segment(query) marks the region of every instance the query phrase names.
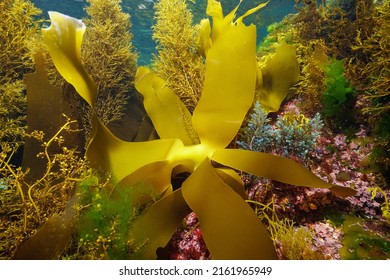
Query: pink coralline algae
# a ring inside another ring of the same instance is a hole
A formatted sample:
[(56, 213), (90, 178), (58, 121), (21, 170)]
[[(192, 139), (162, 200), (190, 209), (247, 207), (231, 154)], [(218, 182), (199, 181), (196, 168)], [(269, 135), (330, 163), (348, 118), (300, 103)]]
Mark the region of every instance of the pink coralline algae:
[(338, 134), (333, 137), (329, 137), (319, 136), (318, 143), (314, 156), (315, 167), (312, 171), (323, 179), (335, 184), (354, 188), (357, 192), (356, 196), (347, 198), (351, 204), (352, 210), (363, 214), (370, 217), (375, 216), (380, 214), (380, 204), (375, 197), (372, 201), (369, 189), (381, 184), (380, 179), (376, 174), (365, 169), (365, 164), (373, 146), (367, 139), (365, 130), (362, 127), (357, 134), (355, 139), (348, 141), (346, 136), (342, 134)]
[(338, 229), (327, 223), (322, 222), (318, 222), (308, 226), (308, 228), (312, 230), (314, 234), (313, 246), (315, 250), (319, 251), (323, 254), (325, 259), (340, 259), (339, 249), (343, 246), (341, 245), (342, 235), (342, 230)]
[(176, 233), (172, 238), (168, 245), (170, 249), (169, 252), (168, 259), (175, 260), (202, 260), (211, 259), (210, 254), (204, 242), (198, 220), (195, 213), (190, 213), (185, 219), (183, 225)]
[(256, 180), (254, 184), (252, 176), (245, 176), (247, 184), (250, 187), (248, 192), (249, 199), (265, 203), (270, 197), (269, 191), (271, 191), (275, 206), (278, 216), (290, 218), (299, 223), (304, 223), (317, 218), (323, 208), (329, 205), (337, 208), (342, 211), (359, 213), (369, 217), (376, 217), (380, 218), (381, 212), (380, 206), (381, 198), (379, 194), (372, 200), (369, 189), (381, 184), (381, 177), (376, 174), (365, 169), (365, 164), (373, 146), (367, 139), (365, 130), (362, 127), (356, 134), (354, 139), (349, 141), (344, 134), (338, 134), (334, 135), (323, 133), (317, 138), (317, 142), (314, 150), (310, 152), (310, 156), (305, 163), (299, 162), (306, 166), (315, 174), (324, 180), (337, 185), (354, 188), (358, 193), (354, 196), (343, 200), (336, 197), (329, 190), (323, 189), (301, 188), (263, 179)]

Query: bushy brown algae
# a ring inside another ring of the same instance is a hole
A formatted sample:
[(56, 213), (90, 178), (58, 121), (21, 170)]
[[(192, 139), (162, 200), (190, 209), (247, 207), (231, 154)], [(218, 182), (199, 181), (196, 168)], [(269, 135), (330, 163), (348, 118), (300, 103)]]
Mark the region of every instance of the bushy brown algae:
[(1, 192), (1, 202), (2, 204), (0, 216), (1, 218), (0, 255), (2, 259), (7, 259), (12, 258), (21, 245), (28, 239), (33, 236), (42, 225), (52, 216), (62, 212), (70, 198), (74, 195), (75, 189), (81, 178), (90, 172), (90, 170), (86, 162), (82, 160), (75, 150), (71, 150), (63, 146), (60, 153), (52, 155), (48, 151), (51, 145), (56, 144), (60, 146), (63, 141), (62, 132), (71, 130), (70, 125), (73, 121), (67, 119), (64, 126), (56, 133), (50, 136), (48, 142), (43, 142), (44, 132), (40, 131), (34, 131), (27, 137), (31, 137), (41, 143), (43, 149), (42, 153), (36, 156), (45, 158), (49, 161), (46, 166), (46, 170), (42, 177), (28, 184), (25, 178), (28, 174), (29, 170), (24, 171), (19, 167), (10, 163), (8, 154), (9, 150), (5, 144), (2, 147), (0, 162), (0, 172), (2, 179), (2, 186), (6, 189)]
[(30, 38), (34, 37), (38, 31), (40, 21), (33, 18), (40, 15), (41, 11), (30, 2), (22, 0), (5, 0), (0, 2), (0, 15), (1, 19), (0, 26), (0, 40), (1, 44), (0, 61), (0, 141), (11, 144), (13, 154), (17, 151), (18, 147), (23, 143), (26, 121), (26, 100), (25, 87), (23, 79), (23, 75), (34, 70), (34, 65), (33, 54), (30, 50)]
[(137, 55), (132, 43), (133, 34), (130, 32), (131, 26), (130, 15), (123, 12), (121, 6), (121, 1), (105, 0), (89, 0), (86, 10), (88, 17), (84, 21), (88, 27), (83, 41), (82, 50), (82, 60), (86, 69), (92, 76), (98, 87), (98, 95), (97, 114), (104, 124), (108, 124), (114, 121), (120, 120), (126, 112), (128, 102), (133, 102), (135, 91), (132, 85), (135, 76)]
[(156, 23), (153, 27), (153, 37), (157, 44), (157, 53), (154, 58), (153, 67), (157, 75), (166, 80), (167, 86), (173, 90), (176, 95), (178, 95), (187, 108), (192, 112), (196, 105), (200, 97), (203, 84), (205, 69), (202, 57), (197, 51), (197, 30), (192, 21), (192, 13), (188, 10), (187, 5), (185, 0), (161, 0), (155, 5), (156, 11), (155, 17)]

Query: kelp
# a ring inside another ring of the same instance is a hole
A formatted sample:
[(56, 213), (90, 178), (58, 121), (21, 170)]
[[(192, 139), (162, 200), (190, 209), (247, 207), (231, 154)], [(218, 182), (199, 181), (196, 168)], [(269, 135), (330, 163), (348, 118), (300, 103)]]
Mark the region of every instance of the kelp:
[(93, 79), (86, 71), (82, 65), (81, 60), (81, 45), (84, 33), (86, 28), (84, 23), (80, 20), (55, 12), (49, 12), (49, 14), (52, 24), (49, 28), (43, 30), (44, 40), (54, 64), (59, 72), (67, 82), (73, 85), (76, 90), (91, 107), (95, 107), (97, 96), (97, 87)]
[(283, 43), (276, 47), (276, 52), (266, 61), (264, 66), (261, 67), (260, 77), (258, 79), (259, 82), (257, 94), (257, 98), (261, 103), (265, 109), (271, 112), (275, 112), (279, 110), (282, 102), (287, 96), (290, 88), (298, 81), (300, 73), (296, 56), (296, 47)]
[[(35, 131), (44, 131), (43, 141), (47, 141), (64, 125), (65, 121), (63, 115), (68, 117), (74, 119), (75, 113), (70, 106), (69, 95), (63, 94), (62, 89), (50, 83), (45, 70), (45, 66), (43, 56), (38, 53), (35, 56), (36, 72), (25, 75), (25, 81), (27, 89), (27, 133), (32, 133)], [(29, 170), (27, 181), (32, 182), (42, 177), (46, 169), (48, 163), (46, 158), (36, 156), (43, 151), (41, 144), (35, 139), (30, 137), (26, 137), (25, 141), (22, 166), (24, 170)], [(73, 133), (67, 133), (63, 135), (64, 141), (63, 146), (67, 146), (69, 149), (73, 148), (81, 150), (82, 144), (79, 133), (75, 132), (78, 128), (76, 124), (72, 124)], [(54, 145), (50, 149), (50, 154), (61, 153), (61, 147)], [(57, 107), (52, 105), (57, 103)]]
[[(228, 16), (223, 16), (221, 4), (214, 0), (208, 2), (207, 12), (213, 19), (210, 48), (206, 51), (206, 70), (204, 86), (199, 102), (191, 116), (179, 99), (162, 83), (159, 77), (143, 67), (138, 68), (135, 82), (136, 87), (145, 98), (145, 107), (161, 139), (145, 142), (132, 143), (117, 139), (95, 116), (92, 139), (87, 149), (87, 158), (100, 167), (112, 171), (113, 177), (120, 187), (130, 187), (132, 183), (147, 181), (153, 183), (161, 198), (146, 210), (134, 224), (128, 239), (141, 246), (138, 257), (147, 259), (156, 258), (156, 249), (165, 246), (181, 220), (192, 210), (198, 215), (205, 241), (213, 257), (219, 259), (263, 259), (276, 258), (275, 249), (265, 227), (242, 197), (244, 183), (230, 170), (216, 168), (213, 162), (285, 182), (312, 187), (320, 187), (327, 188), (341, 196), (353, 195), (355, 190), (336, 186), (323, 182), (309, 171), (292, 160), (250, 151), (232, 150), (226, 148), (235, 137), (247, 112), (253, 103), (257, 76), (256, 53), (256, 26), (246, 26), (241, 22), (244, 17), (265, 6), (264, 2), (235, 20), (236, 7)], [(76, 59), (80, 41), (84, 27), (76, 20), (57, 14), (52, 18), (52, 25), (45, 33), (58, 33), (45, 37), (54, 60), (73, 46), (74, 53), (68, 56)], [(81, 90), (80, 94), (93, 107), (96, 88), (78, 67), (69, 67), (69, 64), (79, 65), (79, 60), (71, 62), (58, 60), (56, 66), (61, 74), (74, 77), (69, 82), (85, 79), (79, 87), (74, 83), (75, 88)], [(65, 49), (50, 49), (62, 35), (62, 28), (69, 28), (78, 38), (69, 42), (69, 48), (65, 45)], [(171, 185), (171, 177), (184, 172), (191, 174), (175, 192)], [(186, 131), (196, 131), (199, 138), (199, 143), (194, 142)], [(247, 160), (255, 163), (248, 168)], [(81, 85), (90, 85), (87, 90)], [(163, 121), (159, 119), (161, 115), (165, 115)]]
[[(8, 257), (21, 258), (57, 258), (63, 247), (68, 242), (72, 231), (68, 229), (74, 222), (74, 214), (67, 214), (66, 205), (73, 194), (78, 181), (90, 170), (85, 160), (81, 159), (79, 154), (75, 148), (69, 146), (69, 141), (73, 139), (71, 135), (76, 131), (72, 128), (75, 122), (64, 116), (64, 123), (57, 131), (53, 131), (49, 136), (42, 131), (35, 130), (28, 134), (32, 142), (26, 149), (39, 148), (38, 157), (42, 160), (33, 162), (36, 165), (27, 165), (26, 171), (6, 160), (1, 162), (0, 167), (1, 176), (5, 178), (7, 198), (13, 193), (15, 197), (12, 205), (5, 205), (3, 214), (4, 224), (8, 226), (2, 238), (10, 238), (10, 244), (14, 243), (13, 247), (9, 248)], [(26, 152), (26, 157), (32, 154)], [(4, 153), (0, 156), (3, 160)]]
[(64, 213), (52, 215), (42, 227), (28, 240), (18, 249), (13, 257), (14, 260), (37, 259), (43, 260), (54, 259), (58, 259), (71, 238), (73, 231), (76, 212), (74, 208), (73, 208), (79, 199), (78, 195), (73, 197), (68, 203), (65, 208)]

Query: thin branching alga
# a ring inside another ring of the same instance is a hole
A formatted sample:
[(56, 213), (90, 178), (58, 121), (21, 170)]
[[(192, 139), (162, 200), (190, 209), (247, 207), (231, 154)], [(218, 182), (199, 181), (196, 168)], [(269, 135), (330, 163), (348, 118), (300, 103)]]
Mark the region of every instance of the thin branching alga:
[[(65, 124), (47, 141), (43, 141), (44, 133), (40, 131), (35, 131), (27, 135), (40, 141), (43, 151), (36, 156), (47, 159), (46, 170), (42, 177), (32, 183), (25, 179), (30, 170), (24, 170), (20, 167), (16, 166), (10, 162), (10, 146), (3, 143), (0, 155), (0, 167), (1, 185), (0, 194), (2, 206), (0, 212), (0, 218), (2, 222), (0, 229), (0, 258), (6, 259), (11, 258), (17, 249), (25, 240), (34, 235), (37, 230), (54, 214), (62, 212), (69, 199), (74, 193), (77, 186), (82, 180), (91, 170), (88, 166), (86, 161), (79, 156), (76, 150), (67, 148), (63, 143), (64, 138), (62, 134), (76, 132), (72, 126), (75, 121), (65, 116)], [(58, 145), (61, 149), (61, 153), (51, 154), (50, 149), (53, 145)]]

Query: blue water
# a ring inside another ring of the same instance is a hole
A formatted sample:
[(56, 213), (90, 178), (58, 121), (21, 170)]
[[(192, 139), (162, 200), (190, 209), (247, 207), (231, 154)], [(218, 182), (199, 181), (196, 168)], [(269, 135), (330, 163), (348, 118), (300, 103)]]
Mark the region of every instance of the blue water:
[[(131, 15), (131, 19), (133, 26), (131, 30), (134, 36), (133, 43), (139, 53), (138, 64), (143, 65), (149, 64), (155, 50), (155, 44), (152, 38), (152, 32), (151, 27), (154, 23), (153, 21), (154, 11), (153, 7), (156, 0), (122, 0), (123, 10)], [(260, 16), (260, 22), (256, 22), (258, 30), (258, 43), (262, 40), (266, 34), (266, 26), (274, 22), (279, 21), (288, 14), (297, 12), (294, 8), (294, 0), (271, 0), (269, 4), (259, 12)], [(48, 18), (47, 11), (56, 11), (78, 18), (82, 18), (86, 16), (84, 8), (87, 4), (87, 0), (31, 0), (36, 6), (43, 10), (45, 17)], [(205, 17), (205, 8), (208, 0), (195, 0), (196, 5), (187, 1), (194, 15), (194, 23), (198, 22)], [(266, 0), (244, 0), (238, 13), (244, 11)], [(224, 8), (224, 12), (227, 13), (237, 5), (238, 0), (220, 0)], [(246, 21), (253, 21), (253, 16)]]

